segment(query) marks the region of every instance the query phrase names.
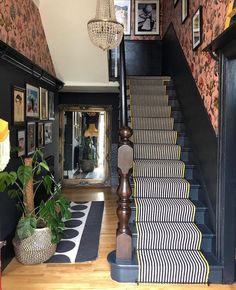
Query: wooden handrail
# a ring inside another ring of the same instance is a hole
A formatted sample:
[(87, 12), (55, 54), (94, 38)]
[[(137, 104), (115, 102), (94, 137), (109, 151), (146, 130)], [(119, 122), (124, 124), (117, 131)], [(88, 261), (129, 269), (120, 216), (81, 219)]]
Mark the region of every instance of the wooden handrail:
[(120, 114), (121, 127), (127, 127), (128, 125), (128, 119), (127, 100), (127, 95), (126, 90), (127, 92), (126, 79), (126, 70), (125, 57), (125, 53), (124, 36), (123, 38), (120, 45), (120, 108), (121, 116)]
[(129, 139), (132, 137), (133, 133), (132, 129), (128, 127), (128, 115), (127, 98), (126, 89), (127, 91), (126, 82), (125, 55), (124, 43), (124, 37), (120, 45), (120, 127), (121, 127), (119, 131), (120, 141), (118, 152), (118, 163), (119, 185), (117, 190), (117, 194), (119, 198), (118, 203), (117, 213), (118, 219), (117, 238), (116, 243), (116, 261), (130, 261), (132, 258), (132, 234), (129, 225), (130, 215), (131, 217), (130, 198), (132, 193), (132, 189), (130, 183), (130, 175), (132, 174), (133, 166), (133, 143)]

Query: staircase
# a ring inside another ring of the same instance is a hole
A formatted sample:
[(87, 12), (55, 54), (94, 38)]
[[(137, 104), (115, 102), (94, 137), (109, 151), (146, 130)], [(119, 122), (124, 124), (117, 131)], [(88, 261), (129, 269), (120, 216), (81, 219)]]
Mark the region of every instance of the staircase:
[(221, 283), (222, 267), (217, 262), (214, 256), (215, 237), (208, 224), (208, 210), (204, 202), (204, 192), (198, 180), (198, 173), (197, 168), (194, 164), (190, 141), (186, 134), (184, 122), (178, 99), (176, 97), (172, 82), (169, 77), (134, 77), (129, 79), (129, 126), (133, 129), (134, 161), (132, 181), (133, 189), (132, 203), (131, 207), (132, 211), (130, 222), (130, 228), (132, 232), (133, 261), (117, 262), (114, 251), (107, 257), (111, 265), (111, 275), (114, 280), (121, 282), (161, 283), (201, 284), (206, 283)]

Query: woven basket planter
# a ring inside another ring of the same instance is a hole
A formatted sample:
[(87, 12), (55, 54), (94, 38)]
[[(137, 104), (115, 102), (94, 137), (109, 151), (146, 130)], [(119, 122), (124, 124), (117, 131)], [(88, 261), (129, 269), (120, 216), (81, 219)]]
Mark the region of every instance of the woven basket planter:
[(23, 264), (38, 264), (42, 263), (46, 261), (55, 253), (56, 249), (56, 244), (53, 244), (51, 241), (52, 236), (51, 231), (49, 228), (43, 228), (39, 229), (36, 229), (33, 235), (23, 240), (18, 239), (20, 238), (15, 237), (13, 240), (13, 244), (15, 252), (16, 257), (19, 262)]

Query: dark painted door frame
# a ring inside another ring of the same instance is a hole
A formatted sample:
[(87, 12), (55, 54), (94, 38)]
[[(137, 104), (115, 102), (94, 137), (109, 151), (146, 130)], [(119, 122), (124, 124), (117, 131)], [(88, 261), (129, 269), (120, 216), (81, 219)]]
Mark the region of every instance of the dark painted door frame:
[(223, 283), (233, 283), (235, 280), (235, 259), (236, 237), (236, 44), (236, 25), (234, 25), (225, 31), (209, 45), (208, 49), (213, 52), (218, 54), (220, 62), (220, 85), (219, 108), (219, 127), (218, 150), (218, 166), (217, 203), (217, 211), (216, 215), (217, 219), (217, 253), (218, 259), (223, 263)]
[(236, 188), (236, 60), (228, 60), (223, 53), (220, 58), (220, 78), (221, 82), (219, 102), (219, 128), (218, 151), (218, 202), (216, 218), (217, 216), (217, 255), (219, 259), (223, 264), (223, 283), (231, 283), (234, 281), (235, 269), (235, 248), (236, 210), (235, 206)]

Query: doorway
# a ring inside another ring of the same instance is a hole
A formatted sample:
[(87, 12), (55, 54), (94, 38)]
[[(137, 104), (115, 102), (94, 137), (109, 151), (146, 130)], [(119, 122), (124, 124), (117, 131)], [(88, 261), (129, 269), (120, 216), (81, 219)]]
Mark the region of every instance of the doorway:
[(65, 186), (82, 186), (97, 185), (110, 186), (110, 162), (111, 132), (111, 106), (96, 107), (94, 106), (72, 106), (64, 105), (60, 107), (60, 156), (61, 178)]

